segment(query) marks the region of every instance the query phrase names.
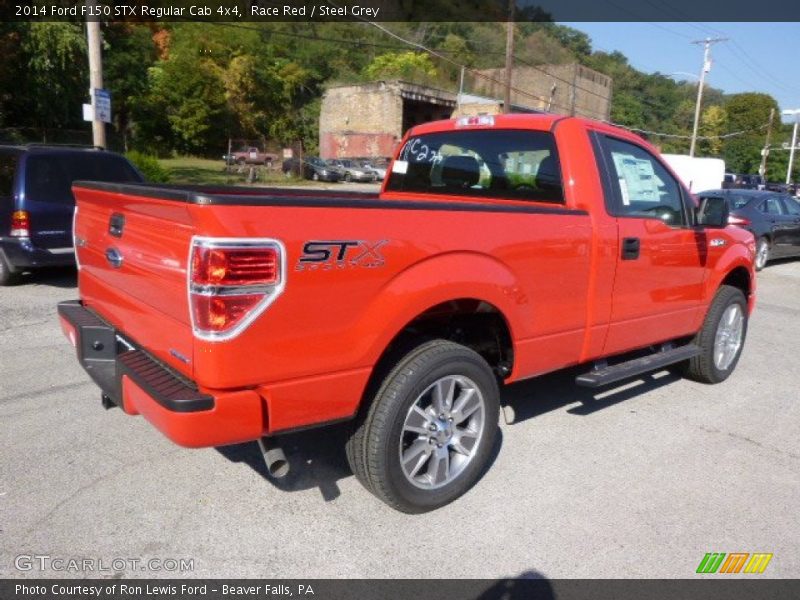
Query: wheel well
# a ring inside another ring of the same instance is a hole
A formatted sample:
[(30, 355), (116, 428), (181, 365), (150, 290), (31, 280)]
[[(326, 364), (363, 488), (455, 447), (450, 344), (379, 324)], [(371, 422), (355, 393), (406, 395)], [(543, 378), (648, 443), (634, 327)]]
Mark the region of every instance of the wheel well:
[(384, 352), (379, 362), (383, 362), (388, 356), (407, 351), (409, 347), (428, 339), (446, 339), (473, 349), (485, 359), (500, 378), (505, 378), (510, 374), (513, 366), (513, 344), (509, 326), (503, 314), (493, 305), (478, 299), (464, 298), (441, 303), (430, 308), (416, 317), (403, 328), (395, 337)]
[(722, 282), (722, 285), (729, 285), (740, 289), (744, 294), (746, 298), (749, 297), (751, 290), (751, 281), (749, 272), (743, 267), (737, 267), (727, 274)]

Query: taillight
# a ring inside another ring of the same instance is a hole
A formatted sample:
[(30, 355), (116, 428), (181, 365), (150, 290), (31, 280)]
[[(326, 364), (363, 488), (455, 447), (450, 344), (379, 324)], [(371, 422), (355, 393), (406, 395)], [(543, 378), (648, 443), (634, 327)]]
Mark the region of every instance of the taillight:
[(30, 219), (28, 211), (20, 210), (22, 211), (16, 211), (12, 213), (10, 235), (14, 237), (30, 237)]
[(751, 224), (750, 220), (746, 218), (734, 215), (729, 215), (728, 220), (728, 224), (740, 226), (746, 226)]
[(207, 238), (195, 237), (192, 242), (188, 278), (191, 315), (193, 330), (197, 337), (210, 340), (225, 340), (236, 336), (267, 308), (281, 292), (284, 286), (284, 250), (279, 241), (268, 239), (253, 239)]

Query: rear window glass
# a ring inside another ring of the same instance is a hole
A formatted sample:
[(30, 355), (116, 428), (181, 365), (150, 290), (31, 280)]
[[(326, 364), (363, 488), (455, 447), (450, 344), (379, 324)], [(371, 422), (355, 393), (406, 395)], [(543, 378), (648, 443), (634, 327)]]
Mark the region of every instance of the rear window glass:
[(9, 197), (13, 195), (13, 188), (17, 162), (17, 155), (14, 153), (0, 153), (0, 197)]
[(111, 182), (138, 182), (142, 180), (137, 173), (124, 158), (111, 154), (89, 153), (77, 153), (68, 155), (31, 154), (26, 161), (26, 197), (31, 200), (67, 203), (75, 202), (71, 190), (72, 182), (80, 180)]
[(387, 187), (391, 191), (415, 192), (435, 194), (552, 202), (563, 202), (560, 169), (554, 141), (550, 133), (525, 130), (490, 130), (486, 129), (444, 132), (415, 136), (407, 140), (394, 163)]
[(753, 198), (749, 196), (732, 195), (728, 198), (730, 210), (737, 210), (742, 208), (746, 206)]

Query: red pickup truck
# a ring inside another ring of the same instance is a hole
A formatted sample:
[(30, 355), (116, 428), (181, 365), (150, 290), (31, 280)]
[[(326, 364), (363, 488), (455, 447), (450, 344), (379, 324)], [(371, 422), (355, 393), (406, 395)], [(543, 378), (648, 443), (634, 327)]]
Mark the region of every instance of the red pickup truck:
[(176, 443), (194, 448), (259, 440), (271, 470), (280, 474), (289, 468), (275, 434), (347, 419), (353, 424), (346, 451), (353, 472), (371, 492), (398, 510), (420, 512), (440, 507), (466, 492), (486, 465), (498, 426), (499, 386), (573, 365), (587, 365), (577, 384), (596, 387), (668, 366), (708, 384), (726, 380), (738, 363), (755, 297), (754, 242), (749, 232), (727, 225), (727, 204), (710, 199), (700, 206), (647, 142), (625, 131), (592, 121), (548, 115), (512, 115), (441, 121), (413, 127), (404, 138), (379, 194), (76, 183), (75, 235), (81, 300), (58, 305), (62, 325), (86, 371), (100, 385), (104, 404), (142, 415)]

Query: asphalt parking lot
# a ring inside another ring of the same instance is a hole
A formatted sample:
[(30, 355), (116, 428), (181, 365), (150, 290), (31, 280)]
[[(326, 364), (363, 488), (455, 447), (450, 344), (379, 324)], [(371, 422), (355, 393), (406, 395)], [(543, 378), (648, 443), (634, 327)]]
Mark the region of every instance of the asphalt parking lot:
[[(20, 555), (103, 560), (123, 559), (193, 559), (192, 577), (383, 577), (387, 578), (510, 577), (692, 577), (705, 552), (767, 552), (775, 554), (763, 577), (800, 577), (798, 502), (800, 498), (800, 261), (773, 264), (758, 276), (759, 298), (739, 368), (722, 386), (703, 386), (662, 373), (595, 395), (572, 385), (573, 373), (561, 373), (509, 387), (503, 395), (515, 422), (503, 424), (492, 467), (474, 489), (449, 507), (419, 517), (400, 514), (383, 505), (358, 484), (345, 463), (342, 427), (293, 435), (286, 444), (293, 471), (284, 483), (267, 480), (255, 444), (204, 450), (185, 450), (166, 440), (144, 420), (101, 408), (99, 391), (80, 368), (56, 321), (55, 302), (77, 297), (74, 272), (56, 271), (27, 277), (24, 284), (0, 291), (0, 576), (93, 576), (90, 572), (19, 571), (14, 565)], [(102, 576), (159, 577), (180, 574), (129, 567), (98, 573)]]

